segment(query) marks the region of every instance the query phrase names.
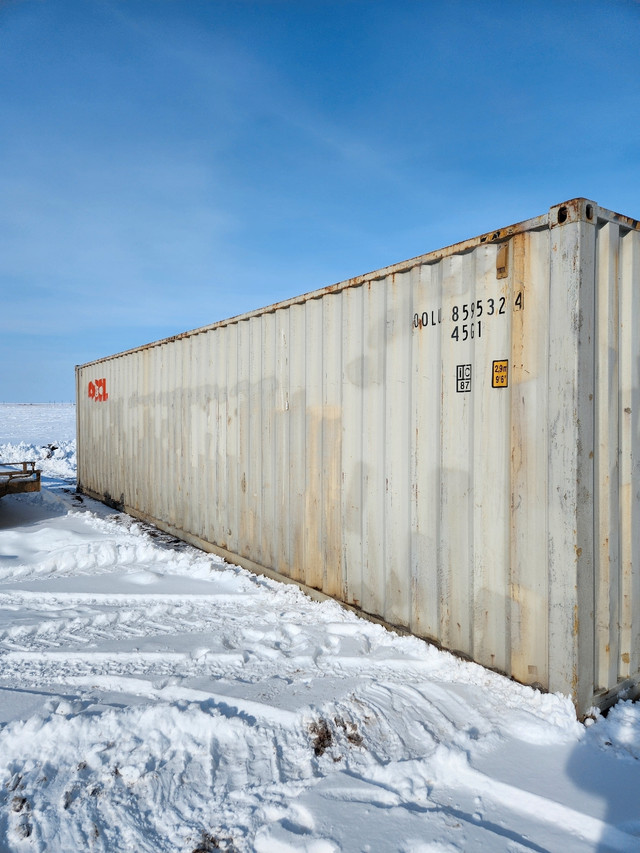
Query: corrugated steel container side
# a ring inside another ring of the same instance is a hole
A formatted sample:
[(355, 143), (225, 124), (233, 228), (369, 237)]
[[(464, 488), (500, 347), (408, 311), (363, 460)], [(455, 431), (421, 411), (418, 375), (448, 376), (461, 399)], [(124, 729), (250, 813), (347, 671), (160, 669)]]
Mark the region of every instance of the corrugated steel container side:
[(640, 672), (640, 343), (640, 234), (637, 223), (581, 198), (550, 209), (547, 215), (264, 309), (77, 368), (79, 488), (256, 571), (264, 570), (322, 592), (518, 679), (572, 695), (580, 714), (636, 683)]

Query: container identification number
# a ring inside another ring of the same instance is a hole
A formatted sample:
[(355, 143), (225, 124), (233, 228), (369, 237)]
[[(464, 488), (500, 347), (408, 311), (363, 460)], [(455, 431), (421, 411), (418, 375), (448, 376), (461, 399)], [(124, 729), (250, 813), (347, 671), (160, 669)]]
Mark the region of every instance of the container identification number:
[(506, 297), (502, 296), (497, 303), (494, 298), (489, 298), (485, 301), (481, 299), (460, 305), (453, 305), (451, 319), (455, 325), (451, 333), (452, 340), (463, 341), (476, 338), (476, 332), (479, 339), (482, 335), (482, 315), (489, 316), (505, 314)]
[[(483, 318), (505, 315), (507, 300), (505, 296), (494, 298), (478, 299), (468, 303), (456, 304), (452, 306), (450, 319), (454, 325), (450, 337), (454, 340), (463, 342), (468, 340), (482, 337), (483, 327)], [(413, 314), (413, 328), (421, 329), (442, 324), (442, 308)], [(514, 303), (514, 310), (521, 310), (523, 306), (523, 294), (521, 290), (516, 296)]]

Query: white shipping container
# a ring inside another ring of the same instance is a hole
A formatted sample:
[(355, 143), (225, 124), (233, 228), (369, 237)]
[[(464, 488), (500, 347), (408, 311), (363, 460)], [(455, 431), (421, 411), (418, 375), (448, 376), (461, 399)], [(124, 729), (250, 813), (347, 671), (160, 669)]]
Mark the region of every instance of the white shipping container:
[(571, 695), (580, 714), (638, 687), (640, 664), (640, 224), (583, 199), (573, 199), (537, 218), (254, 312), (77, 367), (78, 489), (249, 569), (301, 584), (527, 683)]

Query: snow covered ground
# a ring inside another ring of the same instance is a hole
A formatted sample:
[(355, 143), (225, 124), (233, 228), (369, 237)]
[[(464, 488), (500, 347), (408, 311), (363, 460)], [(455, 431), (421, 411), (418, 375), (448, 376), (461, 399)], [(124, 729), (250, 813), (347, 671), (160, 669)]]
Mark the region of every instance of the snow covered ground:
[(296, 588), (255, 577), (75, 493), (74, 407), (0, 405), (0, 462), (37, 458), (43, 471), (43, 492), (0, 500), (0, 851), (256, 851), (264, 853), (356, 851), (418, 853), (465, 851), (640, 851), (640, 707), (625, 701), (586, 727), (577, 722), (569, 700), (529, 689), (407, 637), (399, 637), (330, 603), (313, 603)]

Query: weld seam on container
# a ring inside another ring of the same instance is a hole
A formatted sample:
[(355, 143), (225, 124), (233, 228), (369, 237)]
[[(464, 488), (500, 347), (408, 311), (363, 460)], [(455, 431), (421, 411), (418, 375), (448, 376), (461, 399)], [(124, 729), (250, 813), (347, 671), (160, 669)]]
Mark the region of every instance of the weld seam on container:
[(536, 218), (271, 306), (77, 367), (78, 489), (251, 570), (296, 583), (322, 599), (326, 594), (371, 617), (428, 639), (520, 681), (571, 696), (579, 714), (637, 692), (640, 675), (640, 359), (640, 237), (638, 221), (607, 210), (586, 199), (572, 199)]

